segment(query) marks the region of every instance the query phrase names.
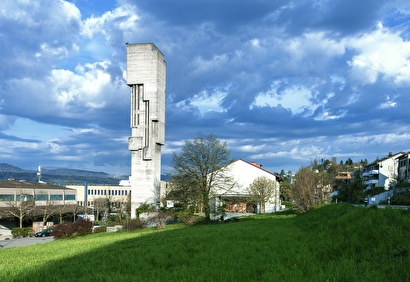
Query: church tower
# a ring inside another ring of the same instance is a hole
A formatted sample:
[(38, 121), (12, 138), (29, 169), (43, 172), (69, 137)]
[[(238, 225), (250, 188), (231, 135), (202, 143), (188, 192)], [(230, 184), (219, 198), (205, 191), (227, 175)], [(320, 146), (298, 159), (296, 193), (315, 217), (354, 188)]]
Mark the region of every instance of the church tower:
[(146, 203), (159, 206), (160, 200), (161, 151), (161, 147), (165, 142), (165, 110), (166, 70), (166, 64), (164, 56), (158, 48), (153, 43), (145, 43), (141, 44), (127, 44), (127, 61), (126, 82), (131, 90), (131, 113), (130, 117), (131, 135), (128, 140), (128, 147), (131, 152), (131, 174), (130, 178), (131, 190), (131, 218), (136, 218), (136, 210), (141, 204)]

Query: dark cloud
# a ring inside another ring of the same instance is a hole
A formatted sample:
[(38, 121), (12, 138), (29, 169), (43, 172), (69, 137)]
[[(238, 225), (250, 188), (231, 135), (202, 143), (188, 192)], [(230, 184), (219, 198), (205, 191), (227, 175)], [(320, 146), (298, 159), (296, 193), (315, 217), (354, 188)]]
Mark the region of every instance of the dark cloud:
[[(179, 149), (184, 140), (203, 134), (213, 133), (227, 141), (235, 157), (254, 160), (275, 171), (296, 169), (316, 157), (346, 156), (371, 159), (402, 148), (410, 139), (407, 127), (410, 85), (407, 75), (410, 56), (406, 50), (409, 40), (407, 1), (364, 0), (308, 1), (255, 1), (179, 0), (125, 1), (99, 3), (54, 1), (4, 2), (0, 25), (0, 78), (0, 120), (1, 124), (0, 141), (16, 164), (25, 163), (35, 167), (40, 163), (65, 167), (97, 168), (112, 171), (129, 171), (129, 156), (126, 137), (130, 135), (129, 120), (129, 88), (124, 81), (125, 59), (125, 42), (153, 42), (164, 53), (167, 64), (166, 144), (162, 158), (164, 171), (169, 169), (172, 152)], [(38, 133), (16, 127), (26, 125), (21, 120), (37, 121)], [(46, 126), (54, 126), (50, 133)]]

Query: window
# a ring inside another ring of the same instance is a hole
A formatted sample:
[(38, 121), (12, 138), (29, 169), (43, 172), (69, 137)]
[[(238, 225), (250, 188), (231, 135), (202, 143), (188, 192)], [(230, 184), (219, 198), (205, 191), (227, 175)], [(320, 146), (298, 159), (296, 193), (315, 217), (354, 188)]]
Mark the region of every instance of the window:
[(14, 201), (14, 195), (12, 194), (3, 194), (5, 195), (0, 195), (0, 201)]
[(51, 201), (56, 200), (63, 200), (63, 195), (61, 194), (52, 194), (51, 196), (50, 194), (50, 199)]
[(39, 194), (35, 195), (35, 200), (38, 201), (47, 201), (48, 199), (48, 195), (46, 194)]
[(65, 195), (65, 200), (76, 200), (76, 199), (75, 195)]
[(19, 201), (25, 201), (23, 202), (29, 201), (33, 201), (34, 199), (33, 195), (21, 194), (17, 194), (16, 198), (18, 202)]

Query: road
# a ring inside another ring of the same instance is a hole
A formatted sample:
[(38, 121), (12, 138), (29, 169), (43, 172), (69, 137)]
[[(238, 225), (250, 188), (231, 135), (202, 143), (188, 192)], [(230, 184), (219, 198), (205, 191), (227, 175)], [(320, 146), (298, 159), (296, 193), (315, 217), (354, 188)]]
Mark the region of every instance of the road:
[(0, 249), (5, 248), (7, 248), (19, 246), (26, 246), (36, 244), (46, 243), (54, 240), (54, 237), (50, 236), (48, 237), (31, 237), (14, 239), (6, 240), (0, 240)]

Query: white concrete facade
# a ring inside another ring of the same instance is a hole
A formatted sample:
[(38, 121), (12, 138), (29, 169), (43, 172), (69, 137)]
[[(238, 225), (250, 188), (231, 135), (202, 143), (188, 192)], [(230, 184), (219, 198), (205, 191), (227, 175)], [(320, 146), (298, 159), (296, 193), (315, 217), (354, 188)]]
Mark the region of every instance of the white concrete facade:
[(76, 197), (78, 205), (84, 207), (92, 208), (96, 200), (104, 199), (108, 199), (112, 205), (112, 208), (119, 207), (127, 202), (129, 196), (131, 192), (131, 187), (127, 186), (100, 185), (99, 185), (68, 185), (65, 187), (76, 190)]
[(159, 49), (152, 43), (145, 43), (143, 44), (127, 44), (127, 67), (126, 80), (127, 84), (131, 89), (131, 112), (130, 123), (133, 134), (129, 138), (129, 149), (131, 152), (131, 174), (130, 178), (131, 190), (131, 219), (136, 217), (135, 211), (141, 204), (146, 203), (153, 205), (159, 205), (160, 201), (159, 197), (160, 193), (161, 146), (165, 144), (165, 101), (166, 79), (166, 63), (163, 55)]

